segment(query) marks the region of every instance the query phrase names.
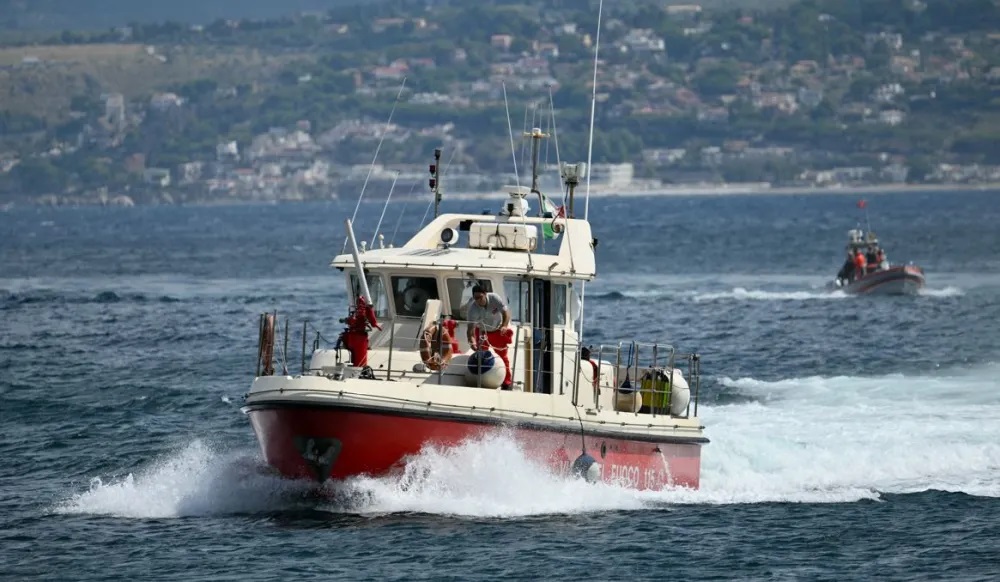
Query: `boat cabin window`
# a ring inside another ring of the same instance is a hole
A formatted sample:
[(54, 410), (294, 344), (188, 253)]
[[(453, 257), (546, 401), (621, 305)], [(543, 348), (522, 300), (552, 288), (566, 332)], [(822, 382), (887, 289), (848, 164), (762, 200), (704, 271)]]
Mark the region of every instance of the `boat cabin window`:
[(405, 317), (422, 317), (427, 301), (431, 299), (439, 299), (437, 280), (433, 277), (392, 276), (392, 287), (393, 299), (397, 315)]
[(450, 314), (457, 319), (464, 320), (466, 317), (466, 307), (472, 298), (472, 287), (478, 284), (483, 287), (489, 292), (493, 291), (492, 281), (485, 279), (478, 280), (471, 278), (448, 278), (446, 284), (449, 298)]
[(511, 320), (518, 322), (525, 322), (529, 321), (528, 315), (530, 306), (529, 297), (530, 287), (528, 281), (518, 278), (504, 278), (504, 292), (505, 298), (511, 311)]
[(552, 315), (551, 317), (553, 325), (565, 325), (567, 312), (567, 297), (568, 287), (565, 283), (552, 284)]
[[(382, 277), (381, 276), (366, 272), (366, 279), (373, 304), (374, 304), (376, 317), (380, 319), (389, 317), (389, 310), (388, 299)], [(361, 295), (361, 291), (359, 281), (356, 275), (352, 274), (350, 278), (352, 294), (355, 299)]]
[(570, 320), (570, 324), (575, 326), (581, 316), (582, 308), (580, 295), (576, 288), (571, 283), (569, 286), (569, 300)]

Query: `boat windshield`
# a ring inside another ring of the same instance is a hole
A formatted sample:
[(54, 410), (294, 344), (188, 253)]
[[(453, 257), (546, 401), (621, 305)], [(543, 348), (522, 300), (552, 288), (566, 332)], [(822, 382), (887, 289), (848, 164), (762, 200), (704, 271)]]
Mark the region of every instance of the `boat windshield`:
[(552, 285), (552, 325), (565, 325), (567, 313), (567, 297), (568, 285), (561, 283)]
[[(383, 280), (381, 276), (366, 272), (366, 278), (371, 296), (372, 301), (375, 307), (375, 314), (377, 318), (382, 319), (389, 317), (389, 308), (388, 299)], [(357, 276), (352, 274), (350, 279), (353, 296), (356, 298), (361, 294), (359, 282)]]
[(391, 276), (392, 284), (393, 302), (398, 316), (407, 317), (419, 317), (423, 316), (427, 301), (433, 299), (439, 299), (440, 295), (436, 278), (428, 276)]
[(506, 300), (510, 308), (512, 320), (518, 322), (525, 322), (529, 321), (530, 295), (530, 285), (528, 281), (522, 278), (515, 278), (509, 277), (504, 279), (504, 291)]
[(446, 282), (449, 299), (449, 304), (451, 309), (450, 314), (458, 320), (464, 320), (466, 316), (466, 308), (469, 302), (472, 298), (472, 288), (477, 284), (485, 288), (487, 292), (493, 292), (492, 282), (487, 279), (463, 278), (449, 278)]

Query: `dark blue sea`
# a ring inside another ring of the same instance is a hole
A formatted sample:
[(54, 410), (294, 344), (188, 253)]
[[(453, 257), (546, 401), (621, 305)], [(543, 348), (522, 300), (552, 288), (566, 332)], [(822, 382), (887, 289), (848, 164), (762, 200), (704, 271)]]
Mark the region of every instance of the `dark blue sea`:
[[(839, 580), (998, 580), (1000, 545), (1000, 191), (867, 194), (869, 219), (892, 260), (925, 267), (929, 287), (918, 297), (849, 297), (823, 290), (840, 266), (847, 231), (866, 219), (852, 195), (592, 198), (590, 211), (598, 244), (599, 281), (585, 287), (586, 342), (595, 344), (633, 338), (667, 341), (702, 354), (704, 379), (700, 412), (711, 442), (703, 450), (702, 489), (640, 492), (556, 477), (529, 462), (510, 439), (499, 436), (446, 451), (427, 451), (411, 462), (429, 469), (426, 479), (407, 487), (391, 479), (358, 479), (336, 485), (331, 496), (265, 472), (250, 425), (238, 408), (254, 374), (258, 313), (269, 310), (311, 321), (334, 338), (346, 309), (343, 276), (327, 266), (344, 242), (343, 222), (356, 202), (219, 207), (11, 208), (0, 215), (0, 578), (7, 580)], [(382, 230), (399, 245), (417, 229), (427, 206), (423, 201), (389, 205)], [(365, 202), (357, 219), (358, 236), (370, 241), (383, 204)], [(444, 211), (498, 210), (500, 201), (446, 201)]]

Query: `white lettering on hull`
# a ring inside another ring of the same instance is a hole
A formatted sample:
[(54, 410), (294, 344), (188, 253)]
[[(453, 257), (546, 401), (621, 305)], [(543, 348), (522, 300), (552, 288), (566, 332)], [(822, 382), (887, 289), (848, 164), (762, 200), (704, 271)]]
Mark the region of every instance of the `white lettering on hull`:
[(661, 471), (653, 468), (642, 468), (636, 465), (610, 464), (604, 480), (617, 485), (634, 488), (657, 489), (669, 483), (668, 475), (665, 471)]
[[(668, 462), (661, 456), (649, 458), (649, 464), (654, 466), (642, 466), (645, 464), (621, 463), (609, 463), (607, 459), (596, 458), (597, 463), (601, 466), (601, 481), (624, 487), (643, 489), (660, 489), (673, 484), (673, 478)], [(565, 458), (560, 463), (566, 474), (572, 474), (572, 461)]]

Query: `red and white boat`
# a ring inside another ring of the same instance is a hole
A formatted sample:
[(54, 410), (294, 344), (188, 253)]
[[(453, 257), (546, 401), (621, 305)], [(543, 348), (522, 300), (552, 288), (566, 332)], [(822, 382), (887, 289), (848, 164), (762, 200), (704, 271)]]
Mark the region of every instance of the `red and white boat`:
[[(568, 189), (567, 211), (531, 217), (527, 197), (537, 194), (540, 208), (547, 202), (535, 189), (512, 188), (499, 215), (444, 214), (435, 218), (399, 248), (357, 249), (350, 222), (346, 222), (352, 252), (335, 257), (331, 265), (346, 274), (352, 309), (336, 347), (306, 346), (313, 333), (308, 324), (302, 327), (300, 374), (288, 373), (289, 361), (274, 357), (276, 340), (288, 344), (288, 325), (271, 314), (262, 314), (258, 371), (244, 405), (266, 461), (284, 476), (322, 481), (362, 475), (379, 476), (399, 471), (426, 446), (449, 447), (497, 430), (513, 436), (527, 456), (560, 472), (641, 489), (699, 486), (701, 449), (708, 442), (698, 418), (699, 358), (694, 354), (680, 354), (666, 342), (625, 342), (587, 349), (581, 341), (583, 285), (596, 277), (595, 240), (588, 220), (573, 218), (573, 189), (586, 164), (563, 165), (561, 173)], [(465, 312), (475, 284), (502, 295), (511, 310), (509, 358), (513, 389), (501, 389), (506, 369), (495, 348), (485, 345), (475, 351), (466, 340)], [(642, 333), (655, 338), (656, 328)]]
[[(836, 279), (828, 286), (832, 290), (839, 290), (848, 294), (865, 295), (917, 295), (925, 286), (925, 273), (921, 267), (913, 264), (892, 264), (886, 259), (876, 234), (870, 230), (866, 233), (859, 229), (849, 230), (845, 262), (838, 273)], [(864, 270), (857, 268), (854, 263), (854, 256), (859, 252), (866, 258)]]

